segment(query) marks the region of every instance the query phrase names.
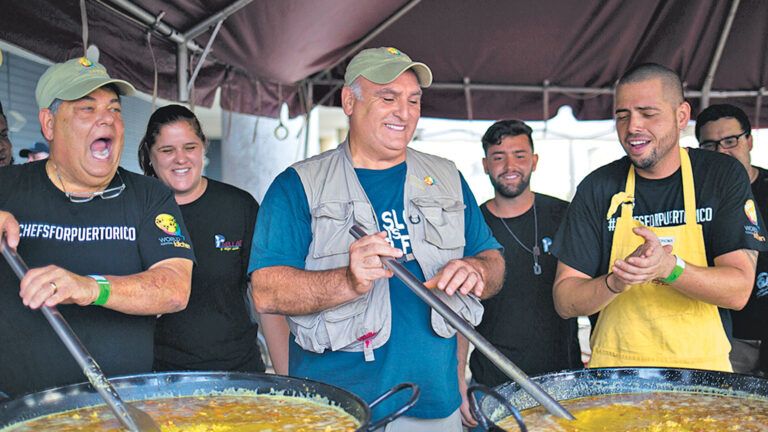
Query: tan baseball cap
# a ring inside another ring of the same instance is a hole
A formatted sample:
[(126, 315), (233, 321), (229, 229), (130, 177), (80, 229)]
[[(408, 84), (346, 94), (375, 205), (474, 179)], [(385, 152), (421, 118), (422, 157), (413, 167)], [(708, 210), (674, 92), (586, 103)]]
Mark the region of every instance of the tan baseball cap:
[(405, 71), (411, 69), (415, 72), (421, 87), (429, 87), (432, 82), (432, 74), (430, 69), (423, 63), (412, 61), (409, 56), (395, 48), (389, 47), (382, 47), (378, 48), (365, 49), (352, 58), (345, 72), (345, 85), (350, 86), (355, 79), (361, 76), (377, 84), (386, 84), (396, 79)]
[(38, 81), (36, 89), (36, 99), (39, 109), (48, 108), (55, 99), (67, 101), (79, 99), (87, 95), (93, 91), (107, 84), (115, 84), (123, 95), (132, 95), (135, 90), (131, 84), (124, 80), (112, 79), (108, 74), (105, 67), (84, 57), (80, 57), (50, 66)]

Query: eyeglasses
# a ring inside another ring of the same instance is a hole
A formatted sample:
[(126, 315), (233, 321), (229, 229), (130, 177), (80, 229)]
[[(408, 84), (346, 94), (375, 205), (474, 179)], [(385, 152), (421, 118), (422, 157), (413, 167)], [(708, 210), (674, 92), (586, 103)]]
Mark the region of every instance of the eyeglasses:
[(108, 188), (101, 191), (85, 193), (77, 193), (67, 192), (64, 188), (64, 184), (58, 171), (58, 167), (56, 167), (56, 175), (64, 190), (65, 195), (72, 203), (84, 203), (89, 202), (96, 197), (99, 197), (106, 200), (116, 198), (125, 190), (126, 186), (118, 170), (116, 173), (120, 182), (119, 186)]
[(715, 151), (719, 148), (725, 149), (729, 149), (734, 147), (737, 145), (740, 138), (748, 134), (749, 133), (745, 131), (738, 135), (728, 136), (723, 138), (719, 140), (710, 140), (704, 141), (700, 143), (699, 148), (706, 150)]

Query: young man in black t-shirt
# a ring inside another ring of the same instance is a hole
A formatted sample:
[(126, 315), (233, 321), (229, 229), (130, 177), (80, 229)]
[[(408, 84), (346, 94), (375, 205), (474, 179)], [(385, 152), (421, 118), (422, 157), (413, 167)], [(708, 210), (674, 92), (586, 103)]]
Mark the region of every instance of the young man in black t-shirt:
[(728, 354), (730, 347), (716, 308), (740, 309), (746, 303), (754, 280), (757, 251), (765, 248), (765, 236), (744, 171), (735, 160), (714, 153), (693, 149), (687, 151), (679, 147), (679, 134), (690, 119), (690, 106), (683, 100), (682, 85), (676, 73), (660, 65), (646, 64), (632, 69), (620, 79), (616, 89), (615, 108), (617, 134), (627, 156), (593, 172), (580, 185), (557, 235), (553, 251), (559, 260), (554, 289), (555, 306), (562, 317), (600, 313), (592, 338), (591, 367), (618, 366), (655, 366), (731, 370)]
[[(576, 318), (565, 320), (557, 316), (552, 299), (552, 286), (555, 274), (556, 259), (549, 251), (555, 234), (568, 206), (567, 202), (546, 195), (535, 193), (530, 188), (531, 175), (536, 169), (538, 157), (534, 150), (531, 128), (520, 120), (505, 120), (494, 123), (481, 138), (485, 154), (483, 165), (495, 190), (494, 198), (481, 205), (481, 211), (495, 238), (503, 245), (506, 270), (503, 289), (495, 296), (482, 302), (485, 309), (482, 322), (477, 326), (477, 331), (530, 376), (566, 369), (582, 367), (578, 342)], [(473, 381), (490, 386), (496, 386), (510, 379), (482, 354), (474, 350), (470, 360)], [(459, 350), (459, 378), (463, 385), (468, 342), (460, 337)], [(476, 427), (476, 421), (469, 415), (467, 402), (463, 401), (462, 410), (464, 425)]]
[[(733, 157), (740, 162), (747, 172), (754, 196), (763, 221), (768, 220), (768, 170), (752, 165), (750, 153), (753, 147), (753, 140), (750, 123), (746, 114), (738, 107), (728, 104), (717, 104), (710, 106), (700, 113), (696, 121), (695, 133), (702, 149), (719, 152)], [(762, 375), (768, 374), (768, 253), (760, 252), (758, 259), (755, 282), (750, 299), (743, 310), (731, 312), (733, 323), (733, 348), (730, 357), (735, 372)]]

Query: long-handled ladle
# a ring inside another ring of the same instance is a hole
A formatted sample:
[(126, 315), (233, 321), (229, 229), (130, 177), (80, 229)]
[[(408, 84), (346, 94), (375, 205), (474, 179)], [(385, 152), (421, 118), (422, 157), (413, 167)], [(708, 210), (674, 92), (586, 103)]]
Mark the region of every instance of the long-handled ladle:
[[(87, 351), (85, 347), (56, 307), (42, 306), (41, 311), (59, 337), (81, 368), (88, 380), (124, 427), (131, 432), (160, 432), (160, 428), (147, 413), (123, 401), (91, 355)], [(12, 269), (21, 281), (29, 269), (27, 265), (17, 253), (8, 246), (3, 236), (0, 240), (0, 251)]]
[[(426, 286), (398, 261), (388, 257), (381, 257), (384, 265), (410, 289), (440, 315), (460, 333), (466, 337), (471, 343), (495, 365), (552, 414), (572, 421), (575, 417), (561, 405), (550, 395), (534, 382), (519, 368), (473, 328), (468, 322), (463, 319), (429, 290)], [(367, 235), (363, 228), (358, 225), (353, 225), (349, 232), (357, 239)]]

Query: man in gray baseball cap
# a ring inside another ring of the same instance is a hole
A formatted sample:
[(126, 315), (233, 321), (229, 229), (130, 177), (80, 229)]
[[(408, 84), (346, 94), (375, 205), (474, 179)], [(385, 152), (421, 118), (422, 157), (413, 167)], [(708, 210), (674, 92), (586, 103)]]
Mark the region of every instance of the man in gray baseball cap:
[(52, 65), (39, 80), (36, 91), (41, 131), (50, 146), (50, 158), (44, 162), (16, 165), (0, 170), (0, 236), (5, 236), (10, 248), (16, 248), (31, 268), (20, 283), (5, 263), (0, 264), (0, 316), (5, 318), (0, 333), (0, 391), (12, 396), (84, 380), (82, 372), (36, 309), (44, 306), (57, 306), (107, 374), (129, 374), (152, 371), (155, 315), (179, 311), (185, 307), (190, 293), (191, 273), (194, 258), (180, 212), (170, 191), (156, 180), (124, 170), (118, 166), (124, 142), (124, 127), (121, 110), (121, 94), (133, 93), (133, 87), (127, 82), (111, 78), (104, 67), (84, 57)]
[[(395, 48), (366, 49), (353, 58), (347, 68), (341, 100), (350, 125), (348, 138), (336, 149), (293, 165), (277, 177), (263, 200), (254, 237), (250, 266), (254, 303), (260, 312), (286, 314), (293, 334), (290, 343), (289, 374), (328, 382), (354, 392), (370, 402), (396, 384), (410, 380), (421, 388), (421, 399), (407, 414), (386, 426), (386, 432), (462, 431), (457, 370), (456, 332), (382, 265), (381, 257), (404, 258), (406, 267), (429, 286), (447, 304), (473, 324), (478, 324), (483, 312), (477, 297), (487, 298), (499, 291), (505, 264), (469, 188), (452, 162), (408, 148), (420, 117), (422, 90), (433, 82), (430, 68)], [(353, 223), (362, 226), (368, 235), (356, 240), (348, 233)], [(393, 404), (387, 401), (374, 409), (374, 418), (393, 411)]]

